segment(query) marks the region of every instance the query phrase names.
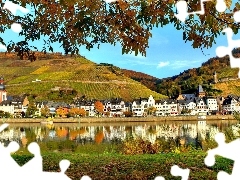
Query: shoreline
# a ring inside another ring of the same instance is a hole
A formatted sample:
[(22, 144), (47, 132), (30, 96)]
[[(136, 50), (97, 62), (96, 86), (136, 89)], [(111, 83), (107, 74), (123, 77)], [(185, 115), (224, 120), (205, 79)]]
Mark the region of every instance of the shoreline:
[[(122, 117), (112, 118), (114, 117), (109, 118), (105, 117), (106, 118), (101, 117), (101, 118), (92, 117), (76, 118), (54, 118), (53, 121), (55, 123), (80, 123), (78, 122), (85, 123), (101, 123), (120, 122), (155, 122), (174, 121), (198, 121), (197, 116), (162, 116), (158, 117), (154, 116), (148, 117)], [(7, 118), (5, 119), (0, 120), (1, 121), (7, 123), (39, 123), (44, 122), (48, 119), (44, 118)], [(231, 115), (209, 115), (207, 116), (206, 117), (206, 121), (227, 120), (235, 120), (235, 118)]]

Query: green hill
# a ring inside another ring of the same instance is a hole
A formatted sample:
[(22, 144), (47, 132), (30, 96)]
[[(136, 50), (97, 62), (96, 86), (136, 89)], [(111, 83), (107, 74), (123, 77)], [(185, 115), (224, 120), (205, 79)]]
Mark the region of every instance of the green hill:
[[(7, 91), (9, 95), (18, 95), (25, 94), (29, 95), (30, 99), (33, 98), (36, 100), (50, 100), (61, 101), (63, 100), (71, 102), (74, 97), (79, 96), (84, 96), (88, 99), (122, 98), (127, 101), (130, 101), (135, 98), (144, 97), (148, 97), (152, 94), (154, 98), (159, 99), (167, 97), (149, 89), (140, 83), (125, 76), (119, 68), (108, 64), (96, 64), (82, 57), (74, 58), (67, 57), (63, 58), (37, 60), (33, 62), (26, 60), (18, 60), (14, 58), (5, 57), (2, 53), (0, 56), (0, 75), (4, 76)], [(33, 82), (37, 79), (42, 81)]]

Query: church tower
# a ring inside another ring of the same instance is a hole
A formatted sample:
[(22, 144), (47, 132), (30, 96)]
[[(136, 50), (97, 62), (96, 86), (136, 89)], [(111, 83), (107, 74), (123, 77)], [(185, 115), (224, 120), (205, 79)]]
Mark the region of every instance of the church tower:
[(217, 75), (216, 71), (215, 70), (214, 77), (214, 83), (216, 84), (218, 82)]
[(5, 100), (7, 100), (7, 93), (5, 89), (4, 80), (4, 78), (2, 77), (0, 77), (0, 103)]
[(199, 85), (198, 88), (197, 93), (197, 97), (205, 97), (206, 94), (205, 93), (202, 87), (202, 85)]

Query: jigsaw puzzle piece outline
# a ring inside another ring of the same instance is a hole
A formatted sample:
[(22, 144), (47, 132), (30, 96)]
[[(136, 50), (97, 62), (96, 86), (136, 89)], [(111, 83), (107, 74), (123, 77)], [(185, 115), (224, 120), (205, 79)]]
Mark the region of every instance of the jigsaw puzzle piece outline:
[[(216, 48), (216, 55), (221, 58), (227, 55), (229, 56), (230, 62), (230, 67), (233, 68), (240, 68), (240, 58), (235, 58), (232, 53), (233, 49), (239, 47), (240, 47), (240, 39), (236, 40), (233, 40), (233, 31), (230, 27), (226, 28), (221, 32), (224, 32), (226, 34), (227, 38), (228, 46), (220, 46)], [(239, 70), (238, 76), (240, 79), (240, 72)]]
[(28, 9), (21, 6), (17, 4), (13, 3), (10, 1), (6, 1), (3, 7), (3, 9), (7, 9), (8, 10), (15, 16), (17, 15), (17, 10), (21, 11), (23, 14), (26, 14), (30, 12)]
[[(26, 14), (30, 12), (28, 9), (21, 6), (17, 4), (13, 3), (10, 1), (6, 1), (3, 7), (3, 9), (8, 9), (6, 10), (10, 11), (15, 17), (17, 14), (18, 9), (20, 11), (24, 14)], [(11, 30), (16, 33), (20, 33), (22, 29), (22, 28), (21, 24), (17, 23), (13, 23), (11, 26)]]
[[(171, 168), (171, 175), (176, 177), (179, 176), (181, 177), (181, 180), (188, 180), (190, 172), (190, 169), (186, 168), (188, 169), (183, 169), (181, 168), (177, 165), (173, 165)], [(154, 180), (165, 180), (165, 178), (161, 176), (157, 176)]]
[(39, 145), (35, 142), (31, 142), (28, 146), (28, 151), (35, 156), (20, 168), (22, 169), (20, 170), (28, 172), (30, 171), (35, 173), (42, 172), (43, 170), (43, 163), (42, 165), (43, 160), (41, 154)]
[(207, 154), (207, 155), (204, 160), (206, 165), (209, 166), (213, 166), (215, 163), (215, 156), (217, 155), (230, 159), (234, 161), (232, 172), (233, 173), (229, 174), (223, 171), (220, 171), (217, 176), (217, 178), (218, 180), (222, 180), (226, 179), (233, 180), (238, 179), (240, 176), (240, 170), (239, 172), (240, 164), (240, 157), (238, 160), (239, 155), (240, 143), (240, 139), (237, 139), (228, 143), (225, 142), (225, 135), (222, 133), (217, 133), (215, 136), (215, 140), (218, 144), (218, 147), (215, 148), (208, 151)]
[[(180, 21), (185, 22), (185, 21), (187, 17), (187, 16), (197, 14), (203, 15), (205, 12), (204, 6), (204, 2), (212, 1), (210, 0), (200, 0), (201, 4), (201, 10), (199, 11), (192, 12), (188, 12), (187, 2), (185, 0), (181, 0), (176, 3), (176, 8), (178, 12), (179, 13), (173, 15), (178, 18)], [(225, 11), (227, 7), (225, 1), (223, 0), (217, 0), (216, 6), (215, 6), (218, 12), (223, 12)]]
[[(17, 151), (20, 147), (18, 143), (14, 141), (12, 143), (11, 141), (7, 147), (6, 146), (5, 148), (3, 144), (0, 144), (0, 155), (1, 162), (0, 162), (0, 168), (3, 173), (9, 173), (10, 169), (16, 169), (16, 170), (20, 168), (19, 164), (11, 157), (11, 153), (13, 153)], [(1, 132), (9, 126), (9, 124), (5, 123), (0, 126), (0, 132)], [(1, 163), (2, 162), (4, 162), (5, 163)]]

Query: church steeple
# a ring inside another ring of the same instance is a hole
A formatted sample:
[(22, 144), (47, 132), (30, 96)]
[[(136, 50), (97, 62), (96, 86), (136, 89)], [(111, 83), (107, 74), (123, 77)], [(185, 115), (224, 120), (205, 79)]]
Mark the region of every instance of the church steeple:
[(202, 85), (200, 85), (198, 86), (197, 95), (199, 97), (205, 97), (205, 93), (202, 87)]
[(216, 84), (218, 82), (217, 75), (216, 71), (215, 70), (214, 77), (214, 83)]
[(4, 80), (4, 78), (2, 77), (0, 77), (0, 103), (5, 100), (7, 100), (7, 93), (5, 89)]

